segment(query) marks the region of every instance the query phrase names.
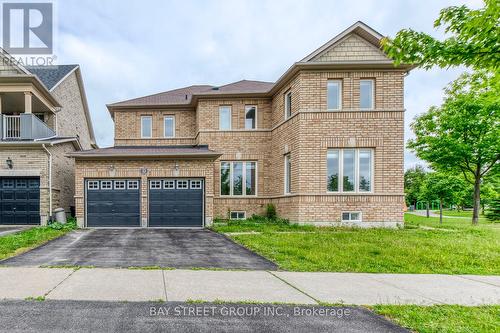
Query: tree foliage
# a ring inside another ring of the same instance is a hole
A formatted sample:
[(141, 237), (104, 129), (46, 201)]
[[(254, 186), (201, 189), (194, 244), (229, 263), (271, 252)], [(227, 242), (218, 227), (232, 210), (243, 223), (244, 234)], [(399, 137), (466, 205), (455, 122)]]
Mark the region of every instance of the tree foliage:
[(441, 41), (425, 33), (415, 31), (411, 29), (404, 29), (398, 32), (394, 39), (386, 38), (381, 42), (388, 56), (395, 60), (396, 64), (404, 63), (413, 64), (426, 69), (436, 66), (445, 67), (463, 65), (479, 69), (497, 70), (500, 66), (500, 0), (485, 0), (485, 7), (480, 9), (472, 9), (465, 6), (454, 6), (442, 9), (439, 16), (434, 23), (435, 28), (443, 27), (448, 37)]
[(404, 187), (406, 202), (408, 206), (412, 205), (416, 205), (416, 203), (419, 199), (421, 197), (420, 192), (422, 184), (424, 181), (427, 173), (423, 167), (417, 164), (416, 166), (405, 171), (404, 178)]

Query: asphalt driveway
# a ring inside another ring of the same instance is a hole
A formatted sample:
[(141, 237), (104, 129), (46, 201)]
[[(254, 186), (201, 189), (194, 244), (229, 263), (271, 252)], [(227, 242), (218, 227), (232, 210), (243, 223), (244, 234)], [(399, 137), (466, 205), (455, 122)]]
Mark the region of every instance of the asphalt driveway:
[(193, 304), (174, 302), (161, 303), (115, 302), (49, 301), (40, 302), (15, 301), (0, 301), (0, 331), (12, 331), (35, 332), (45, 331), (56, 332), (125, 332), (159, 332), (163, 331), (188, 332), (330, 332), (356, 333), (369, 332), (378, 333), (403, 333), (410, 332), (363, 308), (351, 307), (290, 306), (281, 305), (216, 304), (207, 303), (201, 304)]
[(224, 236), (208, 230), (178, 230), (156, 229), (93, 229), (89, 230), (77, 230), (30, 251), (15, 257), (0, 261), (0, 265), (11, 266), (82, 266), (105, 267), (150, 267), (154, 266), (176, 268), (210, 268), (264, 270), (276, 270), (277, 266), (268, 260), (235, 243)]

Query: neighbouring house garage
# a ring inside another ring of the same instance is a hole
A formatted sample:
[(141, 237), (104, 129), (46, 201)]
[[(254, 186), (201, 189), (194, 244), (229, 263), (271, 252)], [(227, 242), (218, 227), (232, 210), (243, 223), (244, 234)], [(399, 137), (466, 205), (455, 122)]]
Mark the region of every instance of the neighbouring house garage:
[(39, 177), (0, 177), (0, 225), (35, 225), (40, 224), (40, 181)]
[(190, 228), (203, 227), (203, 215), (204, 181), (201, 179), (154, 179), (149, 181), (149, 227), (161, 227)]
[(141, 227), (140, 208), (140, 180), (136, 179), (93, 179), (91, 180), (86, 180), (86, 192), (87, 224), (88, 227)]

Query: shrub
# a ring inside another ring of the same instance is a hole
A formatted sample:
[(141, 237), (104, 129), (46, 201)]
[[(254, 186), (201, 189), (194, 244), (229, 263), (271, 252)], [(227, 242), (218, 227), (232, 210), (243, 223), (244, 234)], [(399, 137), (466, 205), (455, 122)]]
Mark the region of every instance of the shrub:
[(274, 204), (270, 203), (268, 203), (266, 207), (266, 216), (268, 219), (275, 220), (277, 217), (276, 208)]
[(74, 218), (69, 218), (66, 224), (62, 224), (58, 222), (53, 221), (49, 221), (47, 226), (55, 230), (70, 230), (75, 229), (77, 228), (76, 221)]
[(485, 214), (488, 219), (492, 221), (499, 221), (500, 219), (500, 199), (494, 199), (489, 206), (487, 211)]

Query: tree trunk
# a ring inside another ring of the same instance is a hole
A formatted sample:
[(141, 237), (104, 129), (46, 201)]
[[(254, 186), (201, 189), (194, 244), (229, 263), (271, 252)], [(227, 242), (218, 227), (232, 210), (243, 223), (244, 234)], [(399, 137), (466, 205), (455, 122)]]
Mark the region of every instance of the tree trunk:
[(481, 179), (478, 171), (475, 175), (474, 191), (473, 204), (473, 211), (472, 224), (477, 226), (479, 218), (480, 198), (480, 183)]
[(443, 201), (440, 197), (439, 210), (440, 208), (440, 218), (439, 223), (442, 224), (443, 216)]
[(427, 202), (426, 205), (426, 217), (428, 218), (430, 217), (429, 206), (429, 202)]

